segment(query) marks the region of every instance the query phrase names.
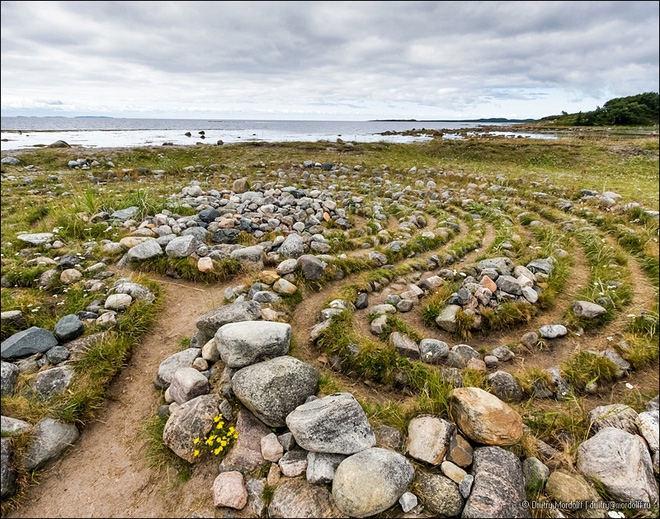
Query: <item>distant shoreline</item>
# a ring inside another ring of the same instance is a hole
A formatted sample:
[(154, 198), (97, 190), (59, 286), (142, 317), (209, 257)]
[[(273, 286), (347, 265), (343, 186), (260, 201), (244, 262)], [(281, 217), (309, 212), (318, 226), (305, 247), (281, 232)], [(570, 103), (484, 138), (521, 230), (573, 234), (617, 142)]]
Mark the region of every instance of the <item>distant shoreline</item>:
[(422, 120), (414, 119), (379, 119), (369, 120), (366, 122), (408, 122), (431, 123), (443, 122), (462, 123), (525, 123), (538, 122), (538, 119), (518, 119), (496, 118), (482, 118), (480, 119), (464, 119), (460, 120), (440, 119), (426, 119)]

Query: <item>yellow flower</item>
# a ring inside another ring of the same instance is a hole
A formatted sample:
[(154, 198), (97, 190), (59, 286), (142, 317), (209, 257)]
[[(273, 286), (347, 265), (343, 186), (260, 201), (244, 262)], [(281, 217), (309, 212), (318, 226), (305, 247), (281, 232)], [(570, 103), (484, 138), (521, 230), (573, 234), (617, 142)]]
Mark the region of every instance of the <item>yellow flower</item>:
[(217, 415), (219, 416), (214, 417), (214, 422), (219, 422), (221, 418), (221, 415)]
[(235, 430), (233, 426), (230, 426), (228, 430), (228, 431), (230, 434), (234, 432)]
[(214, 452), (215, 455), (217, 455), (224, 449), (221, 447), (219, 447), (215, 449)]
[(196, 449), (193, 454), (194, 456), (198, 456), (200, 453), (200, 451)]
[(227, 442), (223, 440), (223, 441), (220, 442), (221, 446), (223, 447), (227, 445)]
[(238, 439), (238, 432), (235, 432), (233, 436), (235, 438), (233, 439)]
[(200, 442), (200, 438), (198, 437), (199, 438), (195, 438), (193, 442), (194, 444), (198, 444)]
[(209, 435), (209, 440), (211, 440), (211, 441), (215, 439), (218, 436), (216, 435), (211, 435), (210, 437)]

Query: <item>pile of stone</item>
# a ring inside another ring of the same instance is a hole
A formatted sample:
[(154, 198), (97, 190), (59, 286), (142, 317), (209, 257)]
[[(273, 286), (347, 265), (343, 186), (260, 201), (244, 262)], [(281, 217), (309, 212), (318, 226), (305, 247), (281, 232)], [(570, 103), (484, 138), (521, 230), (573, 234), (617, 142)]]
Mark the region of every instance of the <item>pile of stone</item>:
[(531, 261), (527, 266), (515, 265), (509, 257), (499, 257), (482, 260), (474, 267), (470, 267), (464, 270), (466, 276), (459, 291), (451, 296), (447, 305), (436, 318), (436, 323), (439, 328), (449, 332), (456, 332), (458, 328), (456, 316), (459, 311), (474, 317), (471, 329), (478, 330), (483, 326), (482, 309), (489, 308), (497, 312), (502, 303), (511, 302), (527, 304), (536, 304), (542, 289), (538, 283), (546, 280), (554, 269), (555, 258), (539, 259)]

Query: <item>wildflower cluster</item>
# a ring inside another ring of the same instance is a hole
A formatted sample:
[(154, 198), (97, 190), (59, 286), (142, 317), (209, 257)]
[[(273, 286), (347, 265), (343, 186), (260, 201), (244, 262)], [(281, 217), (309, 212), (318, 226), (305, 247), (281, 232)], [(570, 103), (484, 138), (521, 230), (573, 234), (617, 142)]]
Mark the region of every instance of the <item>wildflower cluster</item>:
[(225, 423), (221, 414), (214, 417), (214, 426), (208, 434), (204, 438), (198, 437), (193, 441), (195, 448), (193, 454), (196, 457), (200, 455), (203, 449), (217, 456), (227, 450), (238, 437), (238, 433), (232, 425), (226, 430), (224, 429)]

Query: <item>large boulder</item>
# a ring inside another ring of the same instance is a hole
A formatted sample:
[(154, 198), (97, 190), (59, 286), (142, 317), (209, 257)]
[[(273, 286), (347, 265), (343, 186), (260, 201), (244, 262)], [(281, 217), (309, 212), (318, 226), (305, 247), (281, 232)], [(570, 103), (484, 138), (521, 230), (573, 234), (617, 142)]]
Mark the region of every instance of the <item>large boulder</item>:
[(289, 349), (291, 336), (291, 326), (285, 323), (265, 321), (243, 321), (235, 323), (229, 323), (219, 328), (215, 335), (215, 342), (222, 359), (230, 368), (241, 368), (265, 359), (286, 355)]
[(407, 491), (414, 478), (414, 466), (402, 455), (392, 451), (374, 447), (359, 452), (345, 459), (338, 467), (332, 485), (332, 495), (337, 506), (342, 514), (351, 517), (363, 518), (377, 514), (386, 510), (396, 503), (401, 496)]
[(43, 328), (33, 326), (29, 328), (12, 335), (0, 344), (0, 355), (2, 359), (11, 359), (23, 357), (37, 353), (43, 353), (53, 347), (58, 345), (57, 339), (52, 332)]
[(304, 254), (304, 242), (302, 237), (298, 234), (292, 233), (286, 238), (277, 251), (280, 256), (284, 258), (298, 258)]
[(244, 301), (240, 302), (236, 302), (217, 308), (206, 313), (197, 320), (196, 325), (198, 331), (200, 335), (200, 344), (204, 344), (213, 337), (219, 328), (229, 323), (245, 321), (253, 321), (261, 319), (261, 305), (255, 301)]
[(526, 497), (521, 463), (516, 455), (499, 447), (481, 447), (475, 449), (473, 465), (471, 474), (474, 478), (472, 490), (463, 510), (462, 517), (467, 518), (480, 518), (484, 517), (499, 518), (531, 518), (530, 510), (522, 505), (526, 502)]
[(272, 427), (282, 427), (286, 425), (286, 416), (297, 407), (305, 402), (307, 398), (315, 393), (318, 387), (319, 375), (318, 371), (310, 365), (289, 356), (281, 356), (273, 359), (248, 366), (237, 371), (232, 378), (232, 388), (238, 399), (260, 419), (266, 424)]
[(350, 393), (337, 393), (303, 404), (293, 410), (286, 418), (286, 424), (297, 442), (304, 450), (321, 453), (332, 453), (349, 455), (374, 446), (376, 442), (376, 438), (369, 422), (361, 406)]
[(57, 458), (72, 444), (79, 438), (79, 431), (75, 425), (66, 423), (50, 418), (44, 418), (35, 424), (32, 434), (32, 438), (27, 447), (23, 460), (23, 465), (26, 469), (31, 470), (50, 460)]
[(472, 387), (454, 389), (451, 397), (453, 416), (461, 431), (472, 440), (487, 445), (496, 445), (503, 446), (512, 445), (519, 441), (523, 434), (522, 419), (518, 413), (505, 403), (495, 396), (479, 388)]
[(185, 258), (190, 256), (202, 244), (194, 235), (187, 235), (185, 236), (179, 236), (171, 240), (165, 247), (165, 252), (168, 257), (179, 258)]
[(605, 427), (578, 447), (577, 462), (577, 468), (584, 476), (593, 481), (598, 481), (611, 497), (624, 502), (639, 501), (646, 503), (653, 502), (658, 503), (658, 488), (653, 472), (651, 457), (645, 443), (637, 436), (620, 429), (611, 427)]
[(196, 446), (194, 442), (196, 438), (203, 439), (211, 430), (215, 424), (214, 417), (218, 416), (221, 402), (220, 395), (210, 394), (196, 397), (184, 403), (171, 414), (163, 430), (163, 441), (174, 453), (192, 464), (200, 459), (194, 456)]
[(138, 262), (154, 258), (163, 255), (163, 250), (159, 244), (155, 239), (148, 239), (148, 240), (137, 245), (129, 249), (125, 256), (127, 262)]

